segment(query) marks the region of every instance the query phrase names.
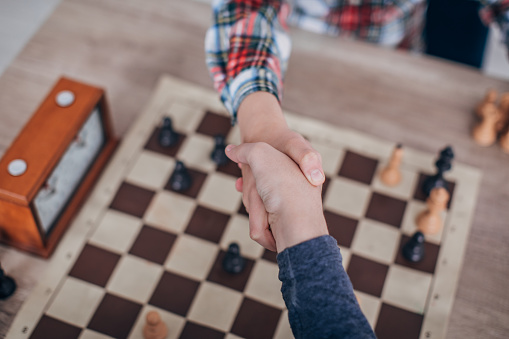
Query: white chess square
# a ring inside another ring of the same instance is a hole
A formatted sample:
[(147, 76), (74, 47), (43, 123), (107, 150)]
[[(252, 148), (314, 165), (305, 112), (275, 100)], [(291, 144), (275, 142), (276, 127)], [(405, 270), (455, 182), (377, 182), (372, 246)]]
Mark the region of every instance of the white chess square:
[(222, 173), (211, 173), (206, 179), (198, 197), (198, 201), (200, 205), (228, 214), (234, 214), (239, 208), (242, 197), (241, 193), (236, 191), (235, 186), (236, 178)]
[(106, 287), (108, 291), (134, 301), (142, 303), (146, 303), (152, 294), (163, 272), (163, 268), (159, 265), (151, 262), (131, 255), (127, 255), (122, 257), (116, 267)]
[(48, 309), (47, 314), (53, 317), (72, 324), (82, 327), (86, 327), (97, 307), (101, 301), (105, 292), (104, 289), (92, 284), (71, 277), (67, 277), (55, 298)]
[(351, 256), (351, 252), (349, 248), (341, 246), (337, 246), (340, 248), (340, 253), (342, 257), (342, 264), (345, 271), (348, 269), (348, 265), (350, 261)]
[(179, 233), (183, 231), (187, 225), (194, 211), (196, 205), (194, 199), (183, 196), (173, 192), (165, 191), (160, 191), (154, 197), (145, 213), (144, 220), (152, 226), (160, 228), (164, 230), (168, 230), (174, 233)]
[(370, 191), (369, 186), (344, 178), (337, 177), (332, 179), (329, 185), (325, 196), (324, 203), (325, 208), (343, 215), (355, 218), (359, 218), (363, 216), (366, 210), (371, 191)]
[(273, 339), (290, 339), (294, 338), (293, 333), (290, 326), (288, 316), (288, 311), (285, 309), (281, 315), (280, 318), (278, 325), (274, 334), (274, 335)]
[(423, 314), (425, 310), (427, 300), (430, 289), (432, 278), (431, 274), (398, 265), (391, 265), (389, 269), (382, 293), (382, 300), (393, 305), (415, 313)]
[(164, 310), (147, 304), (143, 308), (138, 316), (134, 326), (129, 335), (128, 339), (138, 339), (143, 338), (143, 329), (146, 323), (146, 316), (150, 311), (154, 311), (158, 312), (162, 322), (165, 324), (168, 330), (168, 336), (164, 339), (177, 339), (179, 336), (185, 325), (185, 319), (182, 317), (173, 313)]
[(188, 319), (197, 323), (217, 329), (226, 332), (231, 328), (241, 304), (243, 298), (241, 293), (214, 283), (206, 282), (201, 284), (189, 311), (188, 315)]
[(171, 251), (164, 266), (169, 270), (196, 280), (203, 280), (205, 279), (213, 264), (219, 250), (216, 245), (199, 238), (185, 234), (181, 234), (177, 239), (172, 247)]
[(280, 290), (281, 288), (281, 283), (278, 278), (279, 269), (277, 264), (264, 260), (260, 260), (255, 263), (249, 278), (245, 291), (245, 295), (263, 303), (282, 309), (286, 307)]
[(264, 252), (264, 248), (249, 237), (249, 220), (247, 216), (237, 214), (231, 217), (221, 239), (220, 245), (222, 249), (227, 250), (230, 243), (235, 242), (239, 244), (243, 256), (253, 259), (256, 259), (262, 256)]
[(400, 233), (398, 229), (372, 220), (363, 219), (359, 223), (350, 248), (352, 252), (381, 263), (388, 264), (392, 263), (396, 255), (400, 240)]
[(84, 329), (79, 337), (79, 339), (112, 339), (112, 337), (105, 335), (89, 329)]
[(141, 152), (141, 153), (135, 163), (126, 177), (127, 181), (139, 186), (145, 187), (152, 190), (158, 190), (164, 187), (170, 176), (175, 165), (175, 161), (173, 158), (149, 151), (145, 150)]
[(188, 167), (195, 168), (207, 172), (215, 171), (216, 165), (212, 160), (210, 156), (214, 148), (215, 144), (213, 138), (199, 134), (193, 134), (187, 136), (177, 155), (178, 160), (181, 160)]
[(339, 147), (335, 147), (316, 142), (312, 143), (313, 148), (321, 154), (322, 162), (322, 167), (326, 176), (331, 177), (335, 177), (339, 171), (339, 168), (342, 161), (345, 153), (343, 149)]
[(361, 310), (365, 316), (372, 328), (374, 329), (378, 318), (381, 306), (381, 299), (365, 293), (355, 290), (354, 292), (358, 299), (359, 299), (359, 303)]
[(197, 128), (203, 117), (204, 113), (203, 109), (181, 101), (172, 102), (172, 103), (167, 112), (164, 116), (169, 116), (172, 120), (172, 126), (176, 132), (188, 134), (194, 132)]
[(142, 221), (138, 218), (114, 210), (108, 209), (93, 234), (89, 242), (95, 245), (120, 253), (124, 253), (128, 251), (134, 241), (142, 226)]

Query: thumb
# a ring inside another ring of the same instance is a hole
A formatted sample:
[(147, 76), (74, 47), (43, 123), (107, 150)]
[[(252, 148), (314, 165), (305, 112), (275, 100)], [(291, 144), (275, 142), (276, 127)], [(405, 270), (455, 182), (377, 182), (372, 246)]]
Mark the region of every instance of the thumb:
[(298, 135), (298, 137), (292, 138), (279, 150), (287, 154), (292, 160), (298, 164), (302, 172), (310, 183), (315, 186), (318, 186), (324, 183), (325, 177), (322, 166), (321, 155), (315, 150), (311, 146), (302, 136)]

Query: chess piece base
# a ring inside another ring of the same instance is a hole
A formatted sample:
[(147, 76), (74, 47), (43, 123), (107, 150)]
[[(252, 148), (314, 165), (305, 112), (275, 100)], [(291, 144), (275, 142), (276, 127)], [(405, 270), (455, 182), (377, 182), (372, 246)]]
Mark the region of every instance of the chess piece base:
[(0, 286), (0, 298), (1, 300), (9, 298), (15, 291), (17, 286), (16, 285), (15, 281), (11, 277), (5, 276), (4, 275), (2, 282)]

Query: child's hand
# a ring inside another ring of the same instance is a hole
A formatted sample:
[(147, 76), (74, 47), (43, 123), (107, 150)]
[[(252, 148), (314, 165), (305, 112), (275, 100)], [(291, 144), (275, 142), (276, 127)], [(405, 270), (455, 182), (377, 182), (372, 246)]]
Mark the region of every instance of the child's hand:
[[(321, 200), (321, 187), (310, 185), (295, 162), (287, 156), (265, 143), (254, 143), (237, 146), (229, 145), (226, 149), (226, 154), (231, 160), (242, 164), (242, 170), (246, 173), (252, 174), (255, 180), (257, 195), (250, 192), (250, 236), (256, 241), (268, 249), (273, 249), (274, 241), (278, 252), (302, 242), (328, 233), (323, 214)], [(240, 180), (237, 184), (237, 189), (242, 189)], [(264, 210), (260, 212), (262, 205)]]

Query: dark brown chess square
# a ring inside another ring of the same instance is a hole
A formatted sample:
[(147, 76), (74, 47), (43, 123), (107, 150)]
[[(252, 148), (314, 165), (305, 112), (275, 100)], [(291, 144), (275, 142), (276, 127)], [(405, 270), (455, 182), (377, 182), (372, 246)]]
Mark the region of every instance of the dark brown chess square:
[(165, 261), (176, 238), (177, 237), (173, 234), (148, 226), (144, 225), (137, 237), (129, 252), (129, 253), (153, 262), (160, 264), (164, 264)]
[(170, 184), (170, 180), (168, 180), (168, 181), (164, 188), (167, 190), (180, 194), (193, 198), (193, 199), (197, 197), (204, 182), (206, 178), (207, 174), (193, 169), (188, 168), (188, 171), (192, 181), (191, 187), (188, 189), (184, 191), (174, 192), (176, 191), (171, 190)]
[(377, 297), (381, 297), (382, 290), (389, 266), (378, 263), (353, 254), (350, 259), (347, 272), (351, 280), (354, 289), (364, 292)]
[(249, 298), (245, 298), (242, 304), (232, 327), (231, 333), (249, 339), (261, 339), (265, 338), (269, 339), (273, 337), (281, 315), (282, 311), (267, 305), (260, 303)]
[(242, 176), (242, 172), (238, 166), (238, 164), (230, 160), (228, 160), (227, 164), (222, 166), (218, 166), (217, 168), (217, 172), (219, 172), (233, 176), (238, 178)]
[(219, 242), (229, 220), (230, 216), (198, 205), (195, 210), (185, 232), (187, 233), (215, 243)]
[(423, 315), (414, 313), (383, 303), (382, 304), (376, 327), (375, 328), (375, 333), (378, 339), (392, 339), (396, 338), (415, 339), (419, 338), (423, 320)]
[(141, 218), (145, 212), (153, 197), (155, 193), (154, 192), (131, 184), (126, 182), (123, 182), (116, 194), (110, 206), (110, 208)]
[(366, 213), (366, 217), (380, 222), (400, 228), (400, 227), (406, 207), (407, 202), (406, 201), (387, 196), (386, 195), (374, 192), (371, 197), (371, 199)]
[(266, 249), (265, 250), (262, 257), (264, 259), (272, 262), (277, 264), (277, 253)]
[(222, 339), (225, 337), (225, 333), (216, 330), (208, 327), (203, 326), (190, 322), (186, 322), (184, 328), (179, 337), (179, 339), (195, 339), (199, 338), (216, 339)]
[(226, 137), (229, 132), (231, 128), (231, 118), (208, 111), (205, 115), (197, 129), (197, 132), (213, 137), (217, 135), (222, 135)]
[(165, 271), (148, 303), (150, 304), (185, 317), (190, 307), (191, 303), (194, 298), (200, 284), (196, 281)]
[(50, 338), (55, 339), (77, 339), (81, 333), (82, 329), (66, 323), (48, 316), (43, 315), (31, 335), (29, 339), (46, 339)]
[(347, 150), (338, 175), (366, 184), (370, 185), (372, 180), (378, 164), (378, 160), (361, 155)]
[(333, 213), (326, 210), (325, 209), (324, 214), (327, 224), (329, 230), (329, 234), (336, 239), (339, 245), (347, 247), (350, 247), (358, 224), (358, 220), (349, 218), (344, 216)]
[(144, 147), (145, 149), (149, 150), (169, 156), (174, 157), (179, 150), (185, 139), (185, 135), (179, 133), (179, 137), (178, 141), (175, 145), (168, 147), (164, 147), (159, 144), (158, 138), (161, 128), (157, 127), (153, 132)]
[(397, 254), (396, 258), (395, 263), (411, 268), (415, 269), (429, 273), (434, 274), (435, 269), (438, 257), (440, 246), (426, 242), (424, 244), (424, 256), (422, 261), (415, 263), (409, 261), (403, 257), (402, 253), (402, 249), (404, 245), (410, 240), (410, 236), (402, 235)]
[(128, 300), (106, 293), (88, 325), (88, 328), (101, 333), (120, 339), (127, 338), (135, 322), (142, 307), (143, 306)]
[[(431, 175), (427, 175), (422, 173), (419, 173), (418, 183), (417, 184), (414, 193), (414, 199), (421, 201), (426, 201), (427, 197), (424, 193), (422, 189), (423, 184), (425, 180), (429, 177), (431, 177)], [(455, 182), (447, 181), (448, 180), (445, 181), (446, 185), (445, 189), (446, 188), (450, 195), (450, 197), (447, 208), (450, 208), (450, 206), (454, 192), (455, 186)]]
[(108, 251), (89, 244), (86, 244), (79, 256), (69, 274), (71, 276), (91, 283), (103, 287), (105, 287), (112, 273), (120, 258), (120, 255)]
[(208, 275), (207, 280), (234, 289), (238, 291), (243, 292), (249, 278), (252, 269), (254, 265), (254, 261), (250, 259), (245, 258), (245, 268), (241, 273), (237, 274), (232, 274), (225, 271), (222, 266), (222, 263), (226, 253), (225, 251), (221, 250), (218, 254), (211, 270)]

